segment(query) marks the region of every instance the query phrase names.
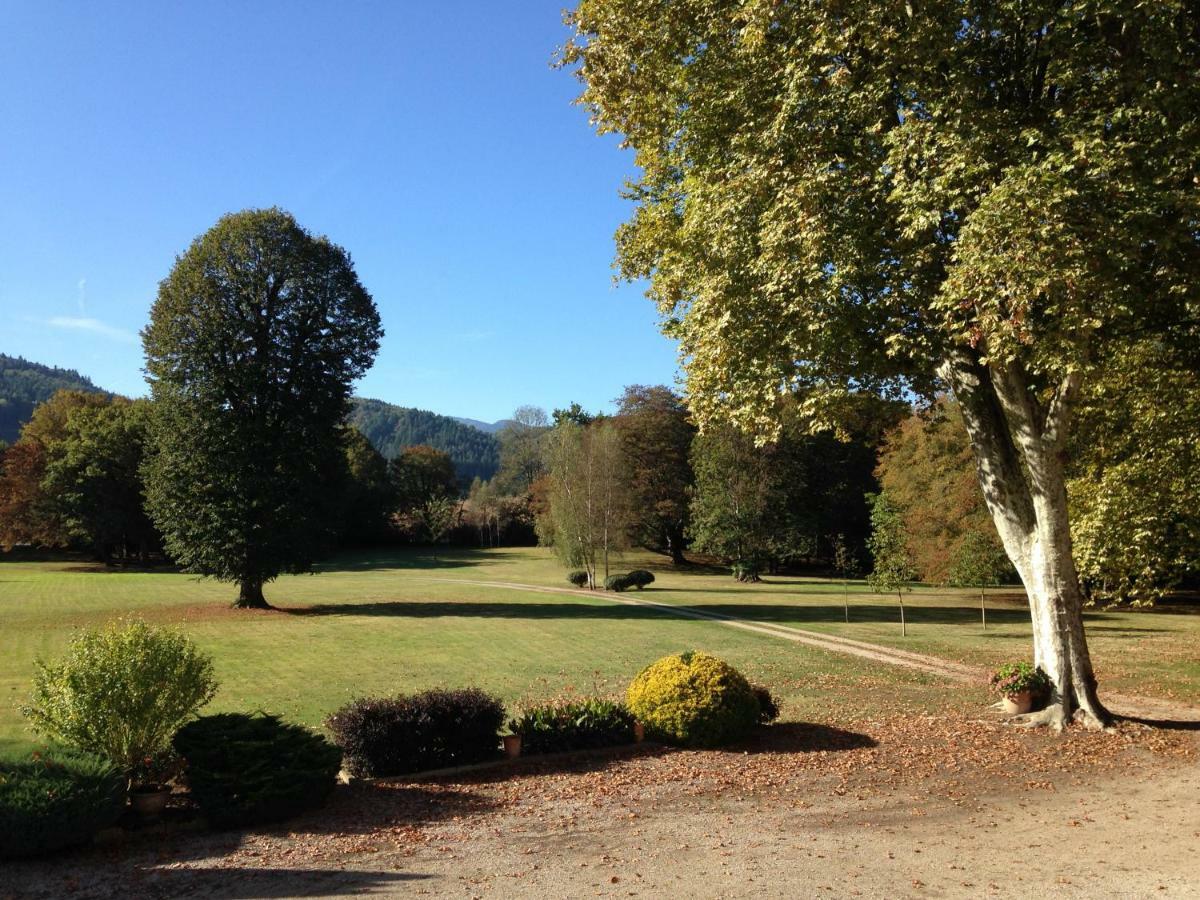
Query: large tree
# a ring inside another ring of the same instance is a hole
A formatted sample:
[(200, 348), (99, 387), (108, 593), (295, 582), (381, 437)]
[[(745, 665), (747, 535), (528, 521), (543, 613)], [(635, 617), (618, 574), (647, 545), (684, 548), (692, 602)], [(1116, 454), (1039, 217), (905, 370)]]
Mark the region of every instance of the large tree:
[(388, 469), (400, 511), (407, 513), (422, 507), (432, 500), (455, 496), (460, 492), (454, 463), (447, 453), (427, 445), (418, 445), (404, 448), (390, 463)]
[(496, 434), (500, 447), (500, 464), (495, 479), (499, 490), (512, 496), (527, 493), (534, 481), (544, 473), (543, 454), (543, 440), (550, 426), (550, 420), (545, 411), (539, 407), (524, 405), (516, 409), (511, 420)]
[(161, 284), (143, 335), (148, 379), (154, 401), (151, 455), (146, 467), (148, 508), (172, 556), (188, 570), (239, 584), (238, 607), (267, 607), (262, 586), (282, 573), (307, 572), (336, 534), (346, 467), (341, 425), (346, 416), (351, 383), (368, 369), (378, 349), (382, 331), (374, 301), (359, 282), (346, 250), (301, 228), (291, 215), (276, 208), (228, 214), (192, 243)]
[(675, 565), (685, 562), (683, 551), (689, 519), (689, 507), (694, 479), (689, 459), (689, 454), (695, 430), (682, 399), (666, 386), (627, 386), (618, 403), (618, 413), (612, 420), (619, 432), (627, 462), (636, 537), (643, 546), (670, 554)]
[(690, 405), (701, 426), (725, 417), (766, 435), (776, 427), (781, 397), (798, 394), (811, 421), (835, 419), (839, 400), (852, 388), (924, 393), (951, 388), (961, 404), (989, 511), (1029, 594), (1035, 661), (1052, 679), (1051, 703), (1037, 720), (1060, 726), (1078, 709), (1093, 725), (1110, 719), (1099, 700), (1082, 622), (1079, 582), (1072, 557), (1063, 458), (1080, 389), (1136, 335), (1172, 344), (1200, 340), (1200, 78), (1200, 9), (1191, 0), (848, 0), (836, 4), (819, 0), (583, 0), (570, 18), (576, 33), (563, 56), (586, 84), (583, 97), (601, 131), (618, 132), (635, 151), (641, 178), (629, 189), (637, 210), (617, 238), (624, 275), (650, 278), (650, 291), (685, 354)]

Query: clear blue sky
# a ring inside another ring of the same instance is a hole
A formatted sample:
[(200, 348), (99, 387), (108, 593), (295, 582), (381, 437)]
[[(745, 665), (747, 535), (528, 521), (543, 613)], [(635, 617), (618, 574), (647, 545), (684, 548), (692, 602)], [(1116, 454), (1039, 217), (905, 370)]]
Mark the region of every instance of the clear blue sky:
[(519, 404), (604, 408), (628, 383), (672, 383), (676, 374), (675, 347), (658, 333), (655, 310), (637, 286), (612, 287), (613, 230), (630, 212), (617, 193), (632, 164), (629, 155), (590, 130), (585, 111), (571, 104), (579, 84), (548, 64), (565, 37), (560, 0), (438, 3), (415, 2), (93, 3), (0, 0), (0, 351), (79, 370), (110, 390), (142, 394), (140, 331), (157, 288), (179, 252), (227, 210), (276, 205), (289, 209), (304, 226), (347, 247), (380, 309), (387, 334), (374, 368), (359, 385), (358, 392), (404, 405), (489, 420), (505, 417)]

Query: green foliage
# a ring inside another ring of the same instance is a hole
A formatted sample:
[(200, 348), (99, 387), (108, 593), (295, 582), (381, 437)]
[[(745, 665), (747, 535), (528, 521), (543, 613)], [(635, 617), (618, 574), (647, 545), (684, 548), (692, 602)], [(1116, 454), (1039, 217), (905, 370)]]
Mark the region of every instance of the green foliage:
[(0, 755), (0, 858), (21, 857), (47, 853), (90, 842), (97, 831), (115, 824), (124, 810), (126, 799), (126, 782), (121, 772), (103, 757), (83, 752), (57, 748), (31, 753)]
[(605, 579), (604, 586), (606, 591), (619, 592), (635, 587), (633, 580), (626, 574), (614, 574)]
[(1041, 668), (1036, 668), (1028, 662), (1006, 664), (997, 669), (990, 678), (990, 685), (996, 693), (1009, 697), (1019, 693), (1028, 692), (1035, 696), (1044, 698), (1049, 692), (1052, 686), (1049, 678)]
[(993, 533), (968, 532), (958, 545), (952, 558), (948, 578), (949, 583), (954, 586), (973, 586), (983, 588), (1000, 583), (1001, 579), (1011, 576), (1012, 566)]
[(550, 421), (543, 409), (532, 406), (523, 406), (515, 410), (512, 418), (496, 435), (500, 448), (500, 466), (495, 479), (500, 491), (513, 495), (519, 495), (529, 491), (535, 481), (544, 474), (547, 468), (544, 459), (544, 442), (549, 432)]
[(719, 659), (700, 652), (687, 652), (662, 658), (639, 673), (628, 689), (627, 706), (634, 716), (645, 725), (649, 735), (669, 743), (692, 747), (717, 747), (742, 738), (758, 722), (762, 713), (753, 688), (736, 669)]
[(759, 684), (751, 684), (751, 688), (759, 706), (758, 724), (768, 724), (776, 720), (780, 714), (778, 703), (767, 687)]
[(640, 590), (651, 584), (655, 581), (655, 576), (647, 570), (640, 569), (629, 572), (626, 577), (630, 584)]
[(478, 762), (495, 756), (498, 750), (498, 731), (504, 721), (504, 707), (500, 700), (474, 688), (455, 690), (431, 690), (413, 695), (390, 698), (361, 698), (351, 702), (328, 717), (325, 724), (344, 753), (346, 769), (352, 774), (361, 777), (384, 777)]
[(389, 477), (393, 485), (399, 509), (404, 512), (418, 510), (431, 502), (459, 495), (459, 486), (453, 462), (448, 454), (429, 446), (418, 445), (404, 448), (399, 455), (392, 459), (388, 467)]
[(731, 573), (735, 581), (743, 583), (758, 583), (761, 579), (761, 564), (756, 560), (736, 560), (731, 567)]
[(588, 586), (589, 582), (589, 575), (587, 571), (583, 570), (571, 570), (566, 577), (568, 582), (580, 588)]
[(873, 560), (873, 569), (866, 579), (872, 588), (879, 592), (894, 592), (907, 589), (910, 582), (916, 580), (917, 574), (908, 549), (902, 518), (886, 493), (870, 495), (872, 532), (868, 544)]
[(387, 461), (357, 428), (346, 426), (343, 430), (347, 468), (347, 480), (343, 499), (342, 522), (342, 539), (344, 543), (371, 543), (385, 538), (389, 535), (391, 514), (398, 507), (395, 489), (389, 477)]
[(499, 442), (496, 437), (450, 417), (423, 410), (397, 406), (383, 401), (356, 397), (352, 399), (349, 423), (359, 429), (386, 459), (394, 459), (408, 447), (429, 446), (446, 453), (452, 461), (458, 483), (468, 484), (476, 477), (486, 480), (496, 475), (500, 462)]
[(277, 716), (260, 714), (222, 714), (198, 718), (182, 727), (175, 736), (174, 747), (186, 761), (186, 783), (194, 800), (213, 827), (226, 828), (279, 821), (321, 805), (333, 790), (341, 766), (342, 752), (321, 736), (299, 726), (283, 722)]
[(166, 751), (176, 730), (214, 696), (217, 689), (211, 660), (180, 632), (136, 621), (117, 621), (100, 628), (83, 631), (73, 639), (64, 657), (56, 663), (37, 662), (30, 701), (21, 709), (36, 732), (81, 750), (101, 754), (129, 776), (139, 764)]
[(690, 502), (694, 481), (689, 455), (695, 432), (683, 400), (667, 387), (634, 385), (625, 388), (614, 422), (618, 429), (627, 463), (632, 513), (637, 542), (642, 546), (670, 554), (676, 563), (683, 561), (683, 550), (690, 518)]
[(310, 572), (314, 560), (328, 548), (337, 531), (346, 463), (341, 429), (348, 410), (349, 386), (371, 366), (382, 334), (378, 312), (343, 249), (302, 229), (288, 213), (274, 209), (230, 213), (192, 243), (160, 285), (143, 338), (154, 411), (151, 424), (153, 450), (146, 466), (147, 505), (171, 555), (187, 570), (242, 585), (239, 605), (265, 606), (261, 586), (284, 572)]
[(0, 442), (13, 443), (17, 440), (22, 425), (30, 419), (35, 408), (61, 390), (78, 391), (101, 394), (105, 393), (86, 377), (73, 370), (47, 366), (16, 357), (0, 354)]
[(522, 738), (522, 755), (559, 752), (628, 744), (634, 741), (635, 717), (619, 702), (597, 698), (586, 698), (546, 703), (525, 708), (521, 714), (509, 721), (509, 730)]

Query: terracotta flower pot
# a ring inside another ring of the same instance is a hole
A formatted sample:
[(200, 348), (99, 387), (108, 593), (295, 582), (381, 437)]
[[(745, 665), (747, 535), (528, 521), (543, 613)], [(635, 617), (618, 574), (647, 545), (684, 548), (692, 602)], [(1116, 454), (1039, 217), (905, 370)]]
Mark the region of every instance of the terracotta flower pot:
[(1031, 711), (1033, 704), (1033, 696), (1031, 691), (1023, 691), (1010, 695), (1004, 695), (1003, 700), (1003, 707), (1006, 714), (1013, 715), (1027, 713)]
[(144, 822), (155, 822), (164, 810), (171, 792), (170, 787), (153, 787), (134, 788), (130, 793), (130, 804), (136, 815)]
[(644, 741), (645, 737), (645, 728), (643, 723), (637, 720), (634, 724), (634, 738), (636, 743), (640, 743)]
[(513, 759), (517, 758), (521, 755), (522, 739), (520, 735), (503, 735), (503, 745), (505, 754), (508, 758)]

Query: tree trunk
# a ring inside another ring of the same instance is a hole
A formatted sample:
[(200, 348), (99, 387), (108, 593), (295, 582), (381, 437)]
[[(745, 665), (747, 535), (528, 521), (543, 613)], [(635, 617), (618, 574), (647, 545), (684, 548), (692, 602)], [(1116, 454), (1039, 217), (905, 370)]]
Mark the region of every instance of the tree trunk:
[(904, 607), (902, 591), (898, 591), (898, 597), (900, 612), (900, 616), (902, 628), (902, 636), (907, 636), (906, 628), (905, 609)]
[(848, 582), (844, 582), (844, 609), (845, 623), (849, 625), (848, 587)]
[(259, 580), (243, 580), (239, 586), (239, 598), (233, 603), (233, 608), (252, 609), (273, 609), (265, 600), (263, 593), (263, 582)]
[(687, 561), (684, 555), (682, 547), (682, 536), (669, 530), (666, 533), (668, 550), (670, 554), (673, 565), (678, 566), (686, 565)]
[(986, 618), (986, 586), (981, 586), (981, 611), (982, 627), (985, 631), (987, 627)]
[(1047, 400), (1031, 387), (1025, 374), (1016, 364), (984, 366), (976, 355), (963, 351), (955, 354), (941, 366), (940, 373), (952, 386), (972, 442), (983, 494), (1007, 553), (1020, 576), (1028, 594), (1033, 634), (1034, 664), (1042, 668), (1052, 681), (1052, 691), (1046, 711), (1029, 715), (1029, 724), (1047, 724), (1060, 729), (1078, 712), (1090, 726), (1106, 726), (1112, 718), (1099, 702), (1083, 625), (1081, 593), (1072, 553), (1063, 460), (1071, 411), (1083, 380), (1079, 372), (1066, 375)]

